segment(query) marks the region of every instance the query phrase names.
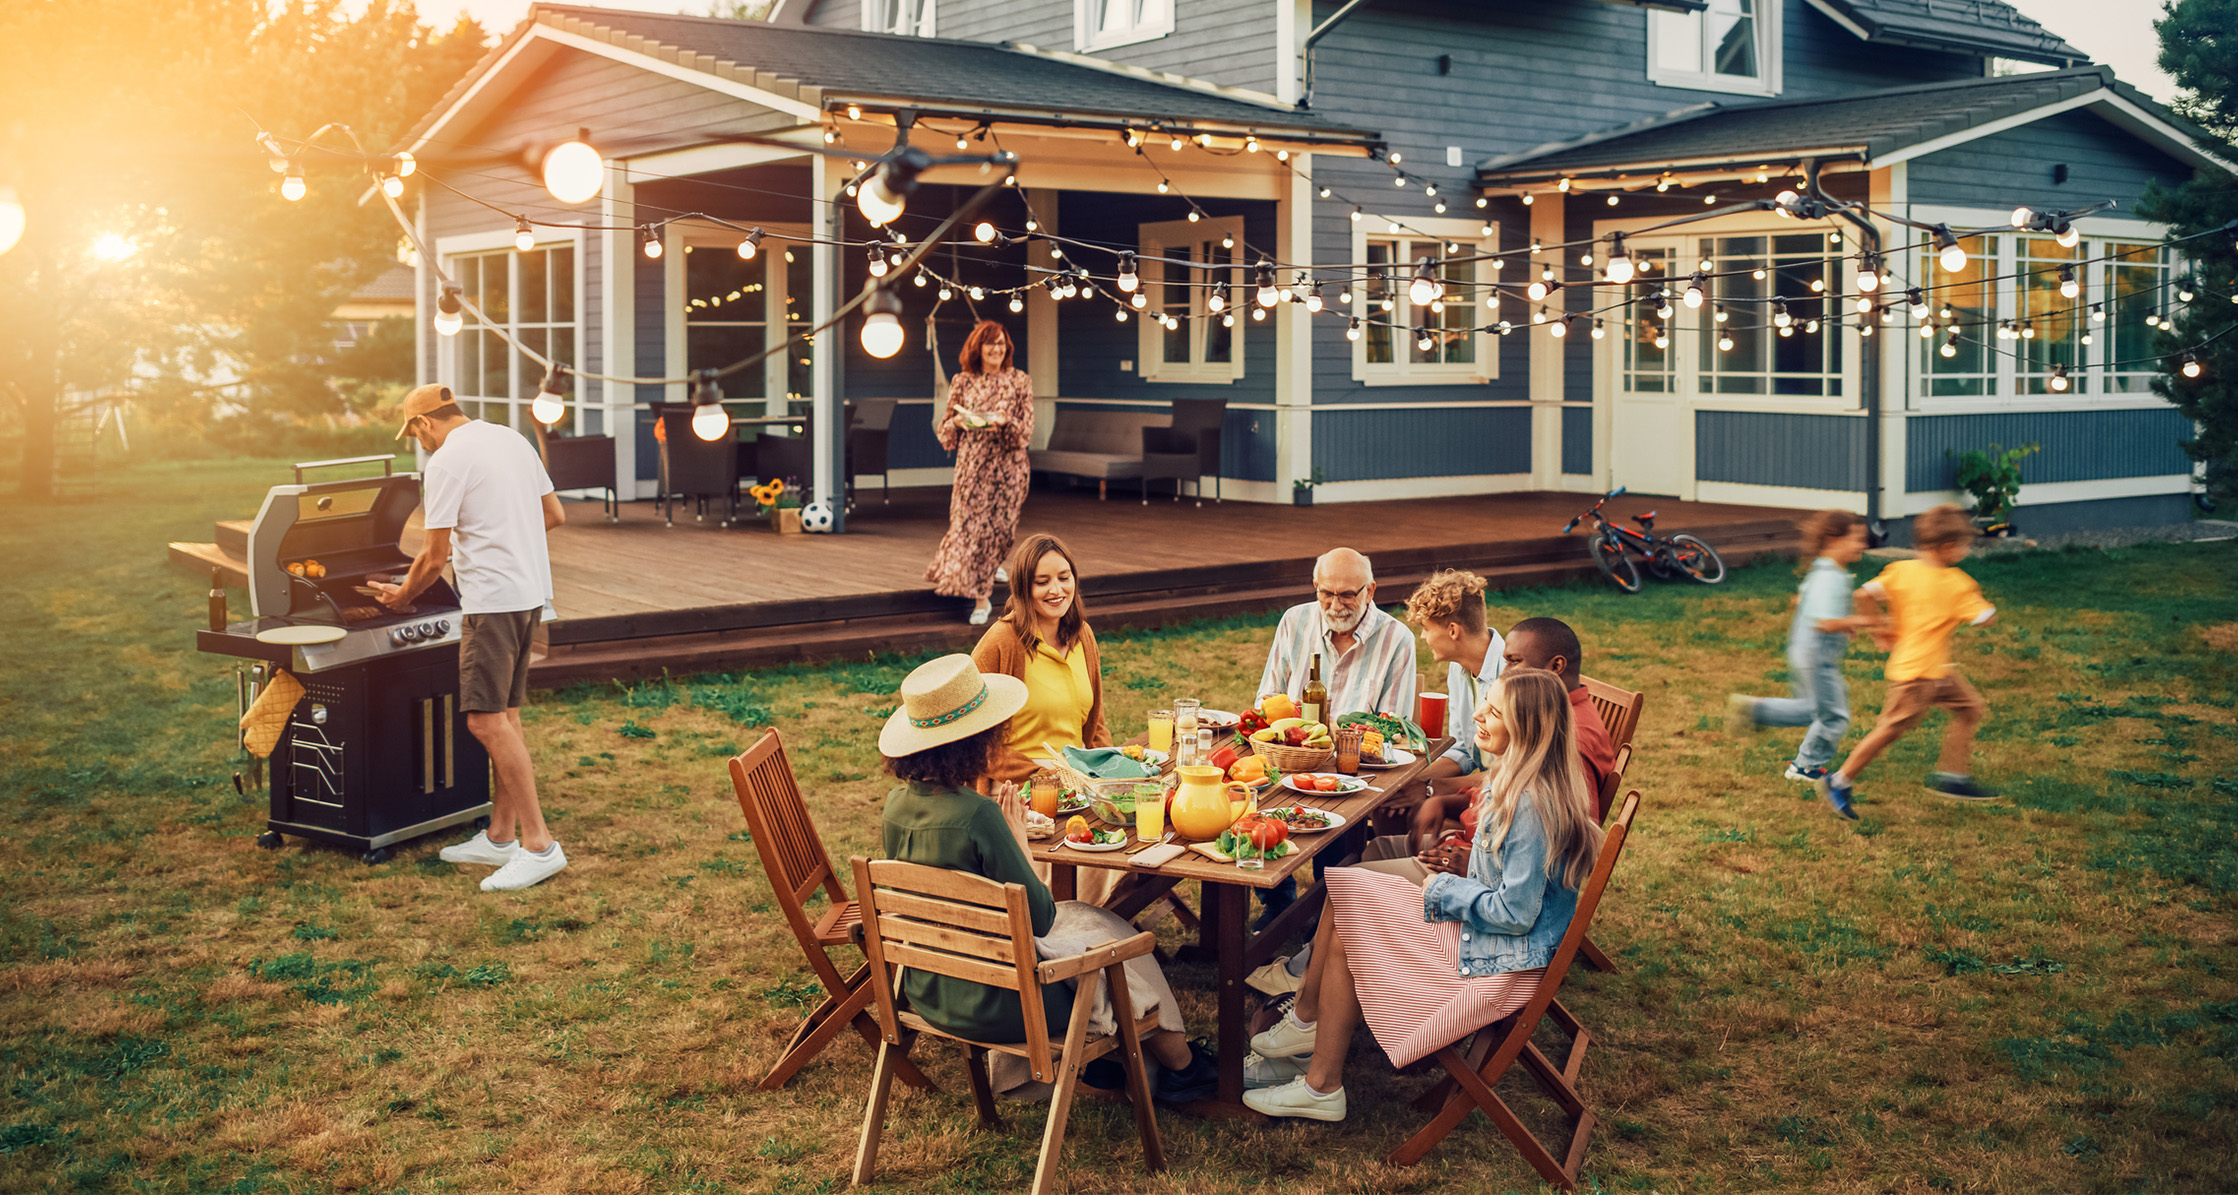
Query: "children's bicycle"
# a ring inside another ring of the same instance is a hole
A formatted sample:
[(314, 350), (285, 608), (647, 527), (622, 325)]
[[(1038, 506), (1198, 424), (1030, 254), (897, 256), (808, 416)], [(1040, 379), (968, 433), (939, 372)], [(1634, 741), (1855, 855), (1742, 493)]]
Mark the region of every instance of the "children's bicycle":
[(1683, 532), (1665, 537), (1653, 535), (1654, 510), (1632, 517), (1641, 530), (1610, 523), (1601, 512), (1606, 502), (1627, 492), (1623, 486), (1609, 492), (1584, 513), (1571, 519), (1562, 530), (1565, 536), (1587, 519), (1596, 526), (1587, 546), (1598, 569), (1626, 593), (1638, 593), (1643, 583), (1634, 556), (1645, 562), (1650, 572), (1665, 580), (1683, 575), (1705, 584), (1717, 584), (1726, 578), (1726, 567), (1714, 547), (1697, 537)]

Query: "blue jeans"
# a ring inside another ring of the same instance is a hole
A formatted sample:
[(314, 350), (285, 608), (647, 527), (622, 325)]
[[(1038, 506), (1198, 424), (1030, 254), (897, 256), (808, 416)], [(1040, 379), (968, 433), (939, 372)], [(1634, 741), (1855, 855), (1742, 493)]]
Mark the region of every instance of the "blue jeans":
[(1789, 661), (1793, 698), (1756, 698), (1753, 717), (1759, 726), (1810, 727), (1796, 754), (1794, 762), (1803, 767), (1828, 767), (1851, 722), (1842, 665), (1848, 644), (1847, 636), (1811, 631), (1811, 658), (1807, 660), (1791, 655)]

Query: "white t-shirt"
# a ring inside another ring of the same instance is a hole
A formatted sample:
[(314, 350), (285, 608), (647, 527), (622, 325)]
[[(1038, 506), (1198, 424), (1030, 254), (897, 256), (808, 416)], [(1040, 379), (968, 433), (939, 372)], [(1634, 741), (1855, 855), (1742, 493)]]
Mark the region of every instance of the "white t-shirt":
[(517, 612), (541, 608), (553, 596), (542, 497), (555, 491), (539, 456), (526, 438), (509, 428), (476, 419), (452, 431), (425, 464), (423, 496), (426, 529), (453, 531), (453, 568), (464, 614)]

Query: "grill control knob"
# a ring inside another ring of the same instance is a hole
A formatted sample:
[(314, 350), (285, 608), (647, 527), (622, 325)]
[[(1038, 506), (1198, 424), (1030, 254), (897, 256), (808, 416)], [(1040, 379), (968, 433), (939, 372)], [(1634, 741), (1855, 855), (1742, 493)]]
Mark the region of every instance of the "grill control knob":
[(447, 619), (439, 620), (434, 624), (435, 630), (438, 635), (447, 635), (451, 629), (451, 625)]
[(407, 632), (408, 628), (399, 627), (391, 630), (388, 636), (392, 644), (400, 646), (410, 642)]

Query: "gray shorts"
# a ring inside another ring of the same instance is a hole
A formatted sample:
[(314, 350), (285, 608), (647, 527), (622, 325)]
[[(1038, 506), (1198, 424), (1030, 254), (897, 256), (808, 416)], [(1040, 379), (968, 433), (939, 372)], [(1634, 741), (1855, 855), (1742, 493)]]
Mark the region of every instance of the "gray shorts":
[(503, 712), (524, 705), (527, 693), (532, 641), (540, 616), (541, 608), (516, 613), (463, 614), (460, 651), (461, 710), (471, 713)]

